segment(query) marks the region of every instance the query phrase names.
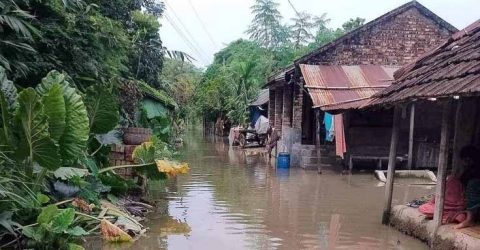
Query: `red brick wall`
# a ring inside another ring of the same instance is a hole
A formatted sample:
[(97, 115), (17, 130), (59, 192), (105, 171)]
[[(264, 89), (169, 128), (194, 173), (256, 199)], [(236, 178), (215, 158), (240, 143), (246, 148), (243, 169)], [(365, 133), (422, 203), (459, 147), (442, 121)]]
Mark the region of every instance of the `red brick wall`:
[(334, 64), (353, 65), (366, 64), (389, 65), (403, 65), (413, 61), (417, 57), (439, 44), (450, 35), (449, 31), (437, 25), (434, 21), (427, 18), (423, 15), (414, 7), (404, 12), (381, 24), (367, 30), (362, 31), (355, 36), (309, 60), (308, 64)]

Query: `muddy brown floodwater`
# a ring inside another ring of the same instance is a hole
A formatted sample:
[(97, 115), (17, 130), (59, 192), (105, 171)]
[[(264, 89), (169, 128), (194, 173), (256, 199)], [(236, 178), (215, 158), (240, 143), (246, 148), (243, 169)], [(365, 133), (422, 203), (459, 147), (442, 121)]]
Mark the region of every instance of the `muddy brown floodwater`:
[[(132, 245), (119, 248), (144, 249), (338, 249), (427, 249), (427, 245), (380, 223), (383, 205), (384, 188), (375, 178), (372, 173), (358, 173), (347, 177), (336, 173), (318, 174), (314, 171), (305, 171), (295, 168), (288, 170), (277, 171), (268, 165), (265, 159), (258, 155), (247, 155), (246, 151), (229, 149), (228, 145), (221, 140), (205, 139), (199, 136), (192, 136), (185, 142), (184, 160), (189, 162), (191, 169), (188, 175), (179, 177), (176, 182), (169, 184), (167, 193), (152, 195), (167, 202), (168, 206), (152, 215), (148, 223), (150, 228), (146, 236), (141, 238)], [(404, 203), (416, 197), (434, 192), (432, 188), (407, 184), (416, 181), (412, 179), (395, 182), (394, 204)]]

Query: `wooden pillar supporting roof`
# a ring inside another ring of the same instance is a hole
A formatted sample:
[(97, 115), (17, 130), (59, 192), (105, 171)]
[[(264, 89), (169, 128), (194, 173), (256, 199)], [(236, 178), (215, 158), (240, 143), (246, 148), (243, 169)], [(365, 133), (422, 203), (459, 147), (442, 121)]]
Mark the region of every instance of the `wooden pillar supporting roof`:
[(321, 173), (322, 169), (321, 162), (321, 147), (320, 143), (321, 139), (320, 136), (322, 122), (320, 120), (320, 112), (321, 112), (319, 108), (318, 108), (314, 110), (315, 114), (315, 139), (317, 154), (318, 162), (317, 169), (318, 173)]
[(383, 211), (382, 224), (388, 224), (390, 220), (390, 216), (392, 199), (394, 178), (395, 169), (397, 152), (399, 134), (400, 124), (400, 120), (401, 110), (397, 105), (394, 109), (394, 114), (392, 132), (391, 142), (390, 149), (388, 167), (387, 180), (385, 188), (384, 213)]
[(415, 118), (415, 103), (413, 103), (411, 104), (410, 113), (410, 127), (409, 134), (408, 157), (408, 161), (407, 166), (408, 170), (411, 170), (413, 165), (413, 156), (414, 138)]
[(451, 122), (451, 116), (452, 104), (450, 100), (447, 100), (443, 105), (442, 123), (441, 130), (440, 148), (439, 157), (437, 177), (437, 182), (435, 196), (434, 225), (435, 226), (432, 237), (432, 243), (436, 236), (438, 228), (442, 225), (443, 209), (445, 194), (446, 176), (448, 163), (449, 147), (449, 142)]

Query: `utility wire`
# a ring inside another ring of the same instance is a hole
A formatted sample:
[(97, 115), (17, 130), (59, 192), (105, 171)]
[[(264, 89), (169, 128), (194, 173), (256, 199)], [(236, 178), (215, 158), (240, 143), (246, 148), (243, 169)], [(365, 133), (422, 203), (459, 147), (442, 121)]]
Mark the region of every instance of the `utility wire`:
[[(174, 19), (178, 22), (185, 32), (192, 42), (195, 47), (197, 48), (200, 53), (202, 53), (202, 56), (205, 56), (206, 54), (198, 44), (196, 40), (191, 34), (187, 27), (186, 27), (182, 21), (178, 16), (175, 11), (169, 3), (165, 0), (165, 2), (167, 6), (173, 15)], [(173, 20), (172, 18), (169, 19)]]
[(200, 61), (201, 61), (205, 64), (207, 62), (200, 51), (198, 50), (186, 36), (183, 32), (172, 19), (168, 14), (169, 13), (165, 13), (165, 17), (166, 19), (174, 29), (176, 32), (182, 39), (189, 48), (195, 53), (196, 53)]
[(188, 0), (188, 2), (192, 9), (196, 17), (201, 25), (202, 28), (209, 38), (210, 41), (215, 48), (216, 49), (218, 50), (219, 48), (218, 44), (216, 43), (211, 34), (208, 30), (202, 19), (201, 19), (199, 14), (193, 4), (191, 0)]

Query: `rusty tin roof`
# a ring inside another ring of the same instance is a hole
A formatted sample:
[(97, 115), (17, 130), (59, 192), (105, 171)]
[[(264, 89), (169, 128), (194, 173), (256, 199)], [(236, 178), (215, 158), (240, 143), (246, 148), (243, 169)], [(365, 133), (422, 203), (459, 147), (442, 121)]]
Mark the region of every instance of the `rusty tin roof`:
[(323, 110), (347, 109), (361, 107), (365, 102), (369, 98), (379, 91), (384, 89), (389, 86), (393, 80), (393, 73), (399, 68), (391, 66), (365, 65), (352, 66), (338, 65), (334, 66), (320, 65), (311, 65), (301, 64), (300, 67), (308, 91), (313, 101), (314, 108), (320, 108)]
[(473, 24), (451, 36), (448, 40), (438, 47), (417, 59), (416, 61), (402, 68), (395, 73), (395, 81), (391, 86), (376, 94), (366, 106), (370, 106), (405, 101), (409, 99), (430, 98), (438, 98), (459, 95), (468, 96), (480, 94), (480, 19), (473, 23)]

